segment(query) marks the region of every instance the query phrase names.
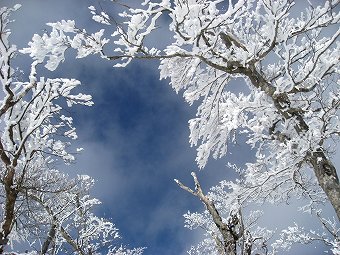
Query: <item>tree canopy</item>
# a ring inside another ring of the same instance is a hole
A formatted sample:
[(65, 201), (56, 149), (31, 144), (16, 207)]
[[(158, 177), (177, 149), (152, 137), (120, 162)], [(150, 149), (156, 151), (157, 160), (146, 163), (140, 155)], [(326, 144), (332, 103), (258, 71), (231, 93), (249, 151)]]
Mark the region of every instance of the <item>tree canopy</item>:
[[(5, 29), (1, 34), (2, 82), (5, 94), (1, 110), (5, 125), (0, 146), (3, 168), (2, 180), (5, 202), (1, 239), (4, 245), (14, 223), (14, 211), (27, 178), (25, 172), (32, 169), (31, 160), (38, 158), (46, 162), (50, 157), (39, 156), (46, 152), (67, 160), (73, 159), (66, 151), (65, 137), (75, 138), (72, 119), (61, 114), (62, 108), (51, 103), (57, 98), (64, 98), (70, 106), (74, 103), (91, 104), (91, 98), (82, 94), (74, 95), (70, 94), (72, 88), (79, 85), (78, 80), (38, 79), (35, 70), (36, 65), (44, 64), (47, 69), (54, 71), (65, 58), (65, 50), (74, 49), (79, 59), (93, 54), (115, 63), (115, 67), (124, 67), (134, 60), (160, 59), (160, 79), (169, 79), (170, 84), (176, 92), (182, 91), (185, 99), (190, 105), (198, 102), (196, 118), (189, 120), (191, 146), (198, 146), (196, 162), (203, 169), (209, 158), (228, 157), (228, 146), (243, 137), (253, 149), (256, 159), (242, 168), (230, 164), (229, 169), (238, 173), (238, 179), (222, 181), (205, 194), (196, 175), (192, 173), (195, 185), (194, 190), (175, 179), (179, 186), (200, 199), (205, 206), (205, 211), (185, 214), (186, 226), (192, 229), (200, 227), (206, 231), (207, 238), (190, 250), (189, 254), (276, 254), (283, 249), (289, 249), (294, 242), (304, 244), (315, 241), (323, 241), (334, 254), (340, 254), (339, 226), (340, 210), (340, 188), (338, 174), (332, 157), (339, 144), (339, 32), (339, 1), (333, 0), (319, 2), (282, 0), (240, 0), (236, 1), (210, 0), (164, 0), (156, 2), (145, 0), (138, 8), (111, 1), (122, 9), (117, 19), (102, 7), (89, 6), (93, 20), (105, 27), (94, 34), (76, 26), (71, 19), (49, 24), (51, 31), (41, 35), (35, 34), (28, 46), (19, 52), (31, 55), (33, 60), (29, 82), (20, 82), (12, 79), (13, 74), (8, 63), (16, 49), (9, 46)], [(307, 231), (297, 225), (289, 226), (273, 241), (273, 229), (256, 224), (262, 212), (251, 209), (257, 204), (279, 204), (289, 202), (292, 197), (301, 201), (301, 211), (314, 215), (323, 228), (323, 232)], [(161, 29), (166, 29), (169, 42), (165, 49), (160, 48), (150, 37)], [(323, 215), (323, 204), (330, 202), (336, 216), (332, 220)], [(238, 91), (231, 90), (228, 85), (234, 80), (243, 82)], [(63, 136), (61, 140), (49, 138), (61, 132)], [(6, 25), (7, 18), (2, 18), (2, 28)], [(3, 17), (11, 9), (2, 9)]]

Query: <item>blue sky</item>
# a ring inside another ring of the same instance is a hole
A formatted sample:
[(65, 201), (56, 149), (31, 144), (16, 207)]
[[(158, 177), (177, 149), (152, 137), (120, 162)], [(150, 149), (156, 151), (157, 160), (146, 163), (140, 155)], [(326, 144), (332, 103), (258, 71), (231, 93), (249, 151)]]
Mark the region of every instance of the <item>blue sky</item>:
[[(190, 171), (198, 171), (195, 161), (195, 148), (191, 148), (189, 144), (188, 120), (195, 116), (195, 107), (191, 107), (170, 88), (167, 81), (160, 81), (156, 62), (135, 62), (125, 69), (113, 69), (113, 63), (93, 57), (77, 61), (71, 52), (68, 59), (53, 73), (40, 69), (40, 75), (48, 77), (63, 77), (79, 79), (83, 85), (82, 92), (92, 94), (95, 104), (91, 108), (80, 106), (72, 110), (79, 137), (78, 145), (84, 147), (85, 151), (77, 157), (77, 162), (70, 166), (59, 166), (72, 174), (86, 173), (97, 179), (94, 193), (103, 203), (97, 212), (111, 219), (120, 230), (124, 242), (132, 247), (147, 246), (146, 255), (171, 255), (184, 254), (191, 244), (195, 244), (201, 237), (200, 232), (185, 230), (182, 215), (189, 210), (201, 210), (203, 207), (197, 199), (180, 189), (172, 180), (176, 178), (187, 184), (192, 184)], [(76, 19), (79, 25), (96, 29), (96, 25), (92, 21), (86, 6), (95, 5), (97, 1), (58, 0), (25, 0), (15, 16), (16, 21), (13, 25), (13, 43), (23, 48), (34, 33), (42, 33), (46, 22), (64, 19)], [(206, 168), (199, 173), (199, 178), (206, 189), (221, 180), (232, 176), (232, 171), (225, 167), (227, 160), (231, 162), (241, 164), (252, 159), (252, 155), (246, 146), (236, 145), (231, 148), (231, 155), (221, 160), (210, 160)], [(0, 0), (4, 5), (13, 4), (21, 1)], [(274, 222), (278, 217), (277, 210), (271, 216)], [(23, 58), (21, 63), (28, 63), (28, 59)]]

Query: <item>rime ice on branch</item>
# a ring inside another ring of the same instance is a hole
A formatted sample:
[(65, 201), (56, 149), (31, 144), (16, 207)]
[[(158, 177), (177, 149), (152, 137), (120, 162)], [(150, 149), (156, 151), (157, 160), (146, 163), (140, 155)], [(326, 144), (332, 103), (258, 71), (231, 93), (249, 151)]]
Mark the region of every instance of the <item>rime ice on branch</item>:
[[(0, 142), (0, 199), (1, 203), (0, 214), (0, 254), (12, 252), (12, 247), (8, 246), (14, 242), (25, 242), (34, 250), (29, 254), (96, 254), (104, 249), (110, 254), (139, 255), (144, 250), (140, 248), (130, 250), (116, 244), (119, 237), (117, 228), (110, 222), (93, 214), (93, 207), (100, 203), (97, 199), (91, 198), (89, 194), (94, 182), (89, 176), (80, 175), (72, 179), (54, 168), (53, 162), (60, 159), (67, 164), (75, 159), (70, 148), (71, 141), (77, 139), (76, 129), (73, 125), (73, 120), (61, 106), (63, 100), (67, 107), (71, 107), (75, 104), (92, 105), (91, 96), (83, 94), (74, 94), (73, 90), (81, 85), (78, 80), (58, 78), (52, 79), (37, 76), (37, 67), (43, 63), (45, 55), (50, 56), (46, 67), (54, 70), (63, 58), (63, 54), (67, 47), (62, 45), (64, 41), (58, 41), (56, 37), (45, 36), (39, 40), (39, 36), (34, 36), (36, 45), (30, 44), (36, 57), (31, 66), (28, 81), (22, 81), (12, 65), (13, 60), (18, 53), (16, 47), (9, 42), (10, 31), (8, 27), (10, 22), (9, 17), (12, 12), (16, 10), (21, 6), (17, 5), (12, 8), (0, 7), (0, 80), (3, 98), (0, 102), (1, 135)], [(95, 51), (96, 42), (90, 41), (90, 47)], [(93, 35), (94, 40), (100, 39), (100, 33)], [(77, 35), (77, 40), (81, 40), (81, 36)], [(70, 32), (64, 25), (65, 32)]]
[[(132, 59), (160, 59), (160, 78), (170, 78), (170, 84), (177, 92), (184, 91), (184, 98), (190, 104), (199, 101), (197, 117), (189, 121), (191, 145), (198, 146), (196, 159), (200, 169), (205, 166), (210, 155), (216, 158), (227, 155), (229, 143), (236, 142), (236, 134), (243, 134), (256, 152), (256, 160), (247, 164), (245, 168), (239, 171), (240, 180), (219, 185), (214, 188), (224, 190), (220, 195), (237, 198), (237, 204), (241, 208), (249, 204), (261, 202), (279, 203), (288, 201), (291, 196), (307, 202), (303, 210), (312, 212), (330, 237), (320, 234), (307, 240), (322, 240), (333, 249), (334, 253), (338, 252), (339, 242), (337, 225), (321, 216), (321, 204), (330, 201), (339, 221), (340, 215), (340, 188), (338, 175), (331, 157), (339, 144), (339, 107), (340, 103), (339, 74), (339, 2), (335, 0), (326, 1), (313, 5), (309, 1), (275, 0), (240, 0), (235, 3), (219, 0), (181, 0), (153, 2), (147, 0), (138, 8), (128, 8), (119, 15), (125, 21), (120, 25), (106, 13), (89, 7), (94, 20), (107, 26), (111, 24), (113, 56), (105, 53), (109, 46), (109, 39), (103, 39), (104, 30), (91, 34), (77, 28), (72, 20), (49, 24), (53, 32), (41, 36), (35, 35), (29, 48), (25, 49), (37, 62), (46, 59), (46, 67), (52, 69), (63, 59), (64, 51), (68, 48), (77, 49), (79, 58), (93, 53), (107, 59), (117, 61), (116, 66), (125, 67)], [(164, 20), (168, 20), (169, 37), (171, 41), (164, 51), (146, 39), (164, 24)], [(304, 243), (304, 233), (293, 228), (282, 233), (282, 238), (273, 244), (273, 249), (290, 247), (287, 243), (294, 241)], [(235, 79), (243, 79), (249, 88), (242, 93), (235, 93), (229, 90), (228, 84)], [(215, 199), (226, 199), (217, 195)]]

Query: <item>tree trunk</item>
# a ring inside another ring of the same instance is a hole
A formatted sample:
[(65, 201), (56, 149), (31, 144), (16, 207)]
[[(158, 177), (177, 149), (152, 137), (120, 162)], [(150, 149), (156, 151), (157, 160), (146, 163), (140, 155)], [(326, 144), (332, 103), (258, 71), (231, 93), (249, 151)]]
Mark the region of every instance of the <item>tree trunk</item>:
[(4, 248), (7, 244), (9, 240), (8, 241), (8, 237), (11, 231), (13, 224), (15, 216), (14, 209), (15, 211), (15, 203), (17, 198), (17, 194), (18, 194), (16, 190), (13, 186), (14, 182), (14, 174), (15, 172), (13, 167), (9, 166), (7, 168), (7, 173), (4, 178), (4, 182), (6, 198), (5, 205), (4, 219), (2, 223), (2, 228), (0, 234), (0, 254), (4, 253)]
[(336, 169), (332, 162), (328, 160), (323, 151), (319, 150), (319, 151), (315, 152), (310, 156), (309, 161), (312, 165), (317, 179), (319, 184), (326, 194), (335, 211), (340, 221), (340, 188), (339, 179), (337, 174)]
[(53, 223), (49, 232), (47, 238), (44, 243), (41, 250), (41, 254), (45, 254), (49, 251), (48, 250), (51, 243), (54, 239), (55, 238), (57, 225), (54, 223)]

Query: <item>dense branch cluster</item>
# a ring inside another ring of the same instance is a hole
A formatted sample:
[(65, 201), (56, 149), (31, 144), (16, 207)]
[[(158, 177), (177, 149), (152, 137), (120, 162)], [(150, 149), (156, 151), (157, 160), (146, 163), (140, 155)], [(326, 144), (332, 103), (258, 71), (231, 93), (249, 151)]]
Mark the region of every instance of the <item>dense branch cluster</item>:
[[(64, 52), (70, 48), (76, 49), (79, 58), (92, 54), (98, 54), (105, 59), (118, 61), (115, 66), (124, 67), (134, 59), (160, 59), (160, 78), (170, 78), (170, 84), (177, 92), (182, 90), (186, 101), (191, 104), (199, 102), (196, 118), (189, 121), (191, 145), (197, 146), (197, 163), (202, 169), (211, 155), (216, 158), (227, 155), (229, 144), (237, 141), (237, 134), (241, 134), (255, 151), (256, 161), (247, 163), (245, 169), (237, 169), (239, 180), (227, 180), (212, 188), (211, 194), (204, 194), (195, 175), (195, 191), (177, 181), (180, 186), (200, 199), (207, 208), (203, 213), (185, 214), (189, 228), (202, 227), (206, 230), (208, 238), (191, 250), (190, 254), (250, 254), (254, 252), (265, 254), (275, 254), (280, 248), (287, 249), (293, 242), (306, 243), (316, 240), (323, 240), (335, 254), (339, 254), (338, 221), (340, 217), (340, 188), (338, 175), (331, 157), (339, 142), (339, 71), (340, 45), (338, 40), (340, 32), (338, 26), (340, 17), (338, 0), (331, 0), (313, 5), (310, 1), (275, 0), (240, 0), (235, 3), (219, 0), (163, 0), (157, 3), (145, 0), (140, 8), (127, 8), (119, 14), (125, 22), (119, 23), (106, 13), (91, 6), (90, 10), (95, 21), (111, 28), (111, 39), (106, 39), (104, 29), (91, 35), (82, 29), (77, 28), (73, 20), (47, 24), (52, 28), (51, 34), (35, 35), (27, 48), (21, 51), (30, 55), (36, 63), (46, 62), (46, 67), (53, 71), (64, 58)], [(259, 212), (255, 211), (245, 215), (242, 211), (247, 205), (259, 203), (279, 203), (288, 201), (291, 196), (305, 201), (304, 211), (312, 213), (325, 229), (325, 233), (307, 233), (297, 226), (288, 227), (277, 240), (268, 245), (268, 241), (272, 235), (270, 230), (257, 226), (256, 222)], [(11, 163), (15, 158), (18, 150), (25, 151), (20, 142), (27, 133), (35, 133), (34, 126), (21, 131), (19, 126), (15, 129), (20, 139), (11, 137), (12, 128), (10, 122), (6, 136), (13, 149), (11, 154), (7, 152), (2, 154), (3, 163), (8, 164), (6, 177), (11, 188)], [(163, 51), (146, 39), (158, 29), (158, 23), (168, 21), (170, 43)], [(76, 81), (39, 81), (47, 88), (53, 87), (56, 94), (61, 93), (59, 87), (72, 86)], [(326, 200), (330, 202), (337, 216), (334, 221), (324, 218), (320, 207)], [(7, 94), (2, 111), (7, 112), (14, 102), (14, 95), (6, 86), (6, 80), (3, 85)], [(246, 85), (235, 92), (227, 86), (234, 80), (243, 80)], [(57, 147), (61, 150), (51, 150), (62, 157), (64, 146)], [(235, 230), (227, 224), (233, 221)], [(31, 79), (36, 84), (34, 72)], [(107, 54), (110, 48), (114, 54)], [(84, 97), (74, 99), (84, 101)]]

